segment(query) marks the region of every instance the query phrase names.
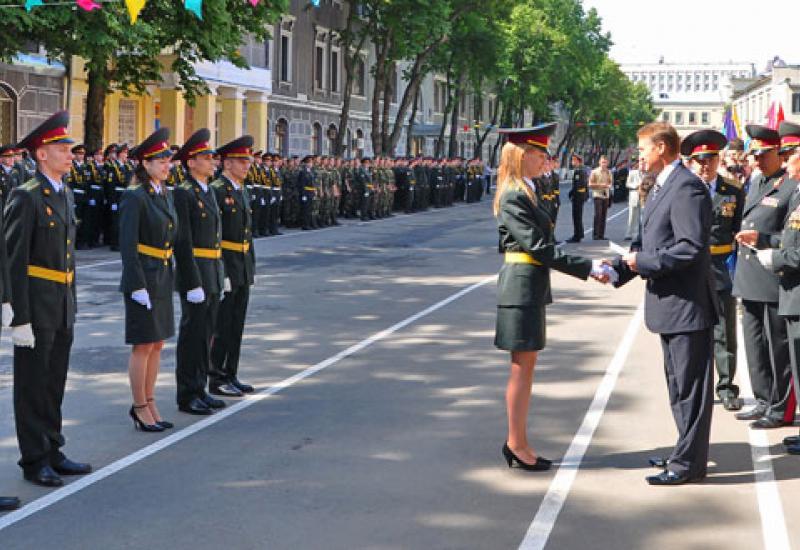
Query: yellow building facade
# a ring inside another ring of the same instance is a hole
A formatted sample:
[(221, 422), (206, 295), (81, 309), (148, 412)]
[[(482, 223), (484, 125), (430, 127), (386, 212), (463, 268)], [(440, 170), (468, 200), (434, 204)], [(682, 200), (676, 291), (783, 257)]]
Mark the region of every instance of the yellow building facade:
[[(149, 85), (145, 94), (127, 94), (114, 92), (106, 96), (103, 143), (127, 143), (132, 146), (140, 142), (158, 127), (170, 128), (170, 142), (179, 145), (197, 129), (204, 127), (210, 129), (214, 146), (226, 143), (246, 133), (253, 136), (256, 150), (266, 150), (268, 135), (268, 100), (271, 89), (271, 72), (267, 69), (239, 69), (226, 62), (213, 64), (203, 63), (196, 66), (197, 73), (205, 80), (210, 94), (195, 99), (193, 106), (188, 103), (178, 85), (175, 75), (166, 72), (162, 82)], [(83, 62), (76, 58), (71, 65), (65, 103), (71, 117), (71, 132), (76, 140), (83, 140), (88, 84)], [(165, 58), (164, 65), (168, 67), (169, 59)]]

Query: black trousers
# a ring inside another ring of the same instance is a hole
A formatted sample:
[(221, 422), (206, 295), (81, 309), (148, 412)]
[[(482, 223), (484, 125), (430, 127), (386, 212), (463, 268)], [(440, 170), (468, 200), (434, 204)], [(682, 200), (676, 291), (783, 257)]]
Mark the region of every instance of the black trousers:
[(363, 191), (360, 193), (360, 208), (359, 208), (361, 220), (373, 219), (375, 218), (373, 210), (373, 194), (367, 191)]
[(190, 303), (183, 292), (181, 298), (182, 313), (179, 328), (176, 352), (176, 371), (177, 401), (178, 405), (186, 405), (194, 398), (200, 398), (204, 397), (210, 366), (210, 358), (211, 344), (219, 307), (219, 294), (207, 294), (204, 302), (197, 304)]
[(13, 395), (16, 429), (21, 455), (19, 464), (25, 472), (34, 473), (44, 466), (58, 463), (65, 458), (59, 449), (66, 443), (62, 433), (62, 416), (61, 411), (73, 337), (73, 327), (57, 330), (42, 330), (34, 328), (35, 348), (14, 347), (14, 378)]
[(281, 206), (282, 201), (279, 192), (273, 191), (272, 194), (271, 203), (269, 207), (270, 212), (269, 223), (269, 233), (274, 235), (279, 233), (279, 229)]
[(573, 197), (571, 204), (571, 210), (573, 226), (574, 227), (573, 234), (573, 239), (582, 239), (584, 235), (583, 214), (585, 199), (582, 197)]
[(729, 290), (725, 291), (718, 291), (718, 301), (720, 305), (721, 314), (717, 323), (714, 328), (714, 355), (718, 381), (716, 385), (716, 393), (720, 398), (729, 397), (739, 397), (739, 387), (733, 382), (736, 372), (737, 350), (736, 319), (736, 301)]
[(593, 238), (598, 239), (602, 239), (605, 237), (605, 233), (607, 214), (609, 203), (608, 199), (602, 198), (594, 198), (594, 211), (593, 234)]
[(211, 369), (209, 373), (209, 382), (210, 386), (225, 384), (238, 375), (238, 370), (242, 337), (249, 299), (250, 285), (241, 285), (233, 288), (231, 292), (226, 293), (220, 304), (211, 347)]
[(800, 316), (793, 316), (786, 318), (791, 364), (791, 374), (796, 400), (796, 404), (800, 404)]
[(302, 229), (311, 229), (313, 224), (312, 209), (312, 205), (313, 197), (311, 196), (301, 195), (300, 200), (300, 206)]
[(713, 401), (713, 390), (712, 357), (713, 343), (712, 328), (702, 330), (676, 334), (661, 334), (661, 341), (671, 408), (678, 432), (678, 440), (669, 458), (669, 469), (675, 473), (686, 474), (692, 477), (706, 475)]
[(742, 325), (747, 363), (754, 395), (758, 405), (767, 407), (767, 415), (775, 419), (782, 419), (789, 401), (791, 370), (786, 321), (778, 315), (778, 304), (742, 300), (743, 310)]

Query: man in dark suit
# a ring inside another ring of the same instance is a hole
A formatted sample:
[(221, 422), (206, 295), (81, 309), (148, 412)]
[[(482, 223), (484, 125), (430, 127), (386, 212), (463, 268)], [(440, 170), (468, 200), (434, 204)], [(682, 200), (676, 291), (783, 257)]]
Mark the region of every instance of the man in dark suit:
[(731, 411), (742, 409), (742, 401), (739, 397), (739, 388), (734, 382), (737, 360), (736, 315), (736, 301), (732, 294), (732, 268), (730, 264), (735, 258), (734, 236), (740, 231), (745, 197), (739, 181), (726, 178), (719, 174), (720, 154), (727, 144), (726, 136), (715, 130), (699, 130), (685, 137), (681, 145), (681, 154), (691, 159), (693, 170), (708, 187), (711, 195), (713, 211), (710, 244), (712, 266), (720, 311), (720, 320), (714, 328), (714, 348), (715, 364), (719, 379), (715, 389), (725, 409)]
[(225, 406), (225, 402), (210, 396), (205, 389), (208, 382), (211, 342), (215, 327), (221, 294), (224, 286), (224, 272), (222, 260), (220, 210), (213, 191), (208, 182), (215, 169), (212, 159), (214, 152), (209, 143), (210, 131), (204, 128), (192, 134), (172, 159), (185, 164), (186, 181), (175, 188), (174, 199), (179, 231), (175, 246), (176, 272), (176, 288), (180, 295), (182, 311), (176, 351), (176, 400), (180, 411), (196, 415), (207, 415)]
[(752, 179), (743, 214), (742, 230), (737, 236), (737, 241), (748, 246), (741, 246), (738, 252), (733, 294), (741, 299), (743, 308), (742, 325), (747, 362), (756, 405), (750, 410), (737, 413), (736, 418), (743, 420), (752, 420), (751, 427), (763, 429), (775, 428), (786, 425), (788, 420), (784, 418), (790, 398), (790, 360), (786, 324), (778, 313), (779, 299), (779, 275), (768, 270), (759, 262), (749, 239), (754, 234), (759, 236), (758, 248), (763, 248), (770, 237), (781, 234), (789, 203), (797, 185), (796, 181), (786, 178), (778, 152), (780, 137), (776, 131), (757, 125), (747, 125), (746, 130), (751, 137), (750, 148), (761, 172)]
[(251, 287), (254, 283), (255, 261), (252, 230), (252, 209), (249, 193), (244, 185), (252, 159), (253, 137), (246, 135), (218, 148), (217, 152), (222, 156), (223, 173), (212, 185), (221, 213), (221, 245), (225, 274), (222, 301), (220, 307), (211, 350), (211, 370), (209, 374), (209, 393), (237, 398), (255, 390), (251, 385), (242, 383), (238, 378), (238, 371), (241, 343)]
[(66, 129), (69, 119), (67, 111), (60, 111), (50, 117), (20, 142), (19, 146), (27, 148), (38, 164), (35, 176), (12, 191), (6, 211), (5, 239), (8, 245), (9, 268), (12, 284), (14, 315), (12, 323), (12, 341), (14, 345), (14, 404), (17, 435), (21, 453), (19, 464), (23, 470), (25, 479), (40, 485), (52, 487), (63, 485), (60, 475), (76, 475), (89, 473), (92, 466), (71, 461), (59, 450), (63, 445), (61, 406), (66, 382), (76, 311), (76, 292), (74, 283), (76, 222), (73, 211), (74, 201), (71, 190), (61, 182), (72, 166), (71, 140)]
[(717, 303), (711, 272), (711, 257), (709, 246), (712, 211), (708, 189), (699, 178), (682, 165), (678, 156), (680, 139), (675, 129), (666, 122), (655, 122), (644, 126), (638, 133), (640, 158), (645, 160), (645, 170), (656, 174), (656, 184), (643, 213), (641, 242), (633, 242), (632, 251), (612, 263), (621, 275), (617, 285), (624, 284), (637, 274), (646, 279), (645, 322), (648, 329), (660, 335), (671, 407), (678, 431), (678, 441), (668, 459), (651, 459), (651, 465), (665, 469), (659, 474), (646, 477), (650, 485), (675, 485), (702, 480), (706, 476), (713, 397), (712, 355), (713, 349), (713, 327), (717, 321)]

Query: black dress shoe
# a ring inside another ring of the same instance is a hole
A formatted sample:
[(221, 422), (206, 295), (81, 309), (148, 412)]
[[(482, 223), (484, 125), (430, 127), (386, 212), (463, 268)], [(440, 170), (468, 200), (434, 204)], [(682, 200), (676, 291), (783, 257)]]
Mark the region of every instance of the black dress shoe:
[(231, 379), (230, 384), (243, 393), (250, 393), (254, 392), (254, 387), (248, 384), (243, 383), (235, 377)]
[(788, 436), (783, 439), (783, 445), (788, 447), (789, 446), (800, 445), (800, 435), (796, 435), (798, 436)]
[(735, 414), (735, 418), (739, 420), (757, 420), (764, 416), (766, 409), (764, 406), (758, 405), (746, 411), (738, 412), (740, 413)]
[(552, 461), (538, 456), (536, 462), (532, 464), (524, 462), (518, 458), (508, 446), (506, 442), (502, 449), (502, 453), (510, 469), (516, 461), (519, 468), (528, 471), (545, 471), (550, 469), (552, 465)]
[(200, 398), (209, 408), (214, 409), (221, 409), (225, 407), (226, 403), (222, 400), (214, 398), (207, 394), (205, 394)]
[(743, 401), (740, 397), (727, 396), (722, 398), (723, 408), (727, 411), (737, 411), (741, 409), (743, 405)]
[(647, 484), (656, 485), (662, 486), (671, 485), (679, 485), (702, 480), (705, 476), (701, 476), (691, 477), (687, 474), (679, 474), (666, 469), (659, 474), (646, 477)]
[(243, 393), (237, 388), (231, 384), (223, 384), (216, 386), (209, 386), (209, 393), (216, 395), (220, 395), (230, 397), (242, 397)]
[(796, 445), (791, 445), (787, 446), (787, 453), (789, 454), (796, 455), (800, 455), (800, 444), (794, 444)]
[(194, 415), (209, 415), (213, 414), (212, 409), (207, 406), (205, 402), (198, 398), (193, 398), (191, 401), (185, 404), (179, 404), (178, 409), (183, 412)]
[(755, 421), (750, 423), (750, 428), (755, 429), (772, 429), (787, 426), (792, 424), (781, 419), (777, 419), (772, 417), (765, 416)]
[(651, 466), (655, 468), (666, 469), (668, 465), (668, 459), (660, 457), (648, 457), (648, 462)]
[(63, 479), (49, 466), (45, 466), (34, 472), (25, 472), (24, 477), (26, 480), (41, 486), (50, 487), (59, 487), (63, 485)]
[(8, 511), (18, 509), (21, 503), (18, 497), (8, 497), (0, 496), (0, 511)]
[(92, 469), (91, 465), (87, 463), (77, 463), (65, 457), (59, 464), (54, 464), (52, 467), (55, 472), (60, 475), (84, 475), (90, 473)]

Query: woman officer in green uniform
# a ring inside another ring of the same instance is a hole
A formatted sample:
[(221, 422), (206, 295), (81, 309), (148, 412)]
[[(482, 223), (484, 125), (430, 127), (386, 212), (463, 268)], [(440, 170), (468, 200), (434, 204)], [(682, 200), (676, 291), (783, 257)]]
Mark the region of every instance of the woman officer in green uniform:
[(506, 392), (508, 423), (508, 436), (501, 452), (510, 468), (515, 462), (524, 470), (549, 470), (552, 462), (537, 455), (527, 441), (527, 418), (531, 394), (533, 374), (538, 352), (545, 347), (545, 306), (552, 302), (549, 274), (551, 268), (585, 280), (590, 276), (603, 283), (609, 281), (610, 269), (599, 261), (566, 254), (556, 247), (552, 219), (537, 199), (534, 179), (543, 174), (550, 136), (557, 125), (551, 123), (532, 128), (499, 130), (509, 138), (502, 150), (498, 174), (494, 208), (499, 230), (499, 249), (505, 260), (499, 274), (495, 346), (511, 352), (511, 369)]
[[(140, 162), (135, 171), (133, 185), (122, 194), (120, 213), (120, 250), (122, 258), (122, 277), (119, 290), (124, 293), (125, 315), (125, 341), (133, 346), (129, 364), (129, 375), (134, 403), (129, 412), (136, 427), (143, 431), (156, 432), (172, 427), (171, 423), (162, 420), (154, 400), (154, 389), (160, 366), (160, 358), (164, 340), (174, 335), (174, 320), (172, 294), (174, 285), (173, 248), (177, 233), (177, 216), (171, 193), (165, 186), (169, 173), (169, 161), (172, 154), (168, 141), (169, 130), (161, 127), (134, 150), (133, 154)], [(205, 296), (198, 296), (200, 302)]]

